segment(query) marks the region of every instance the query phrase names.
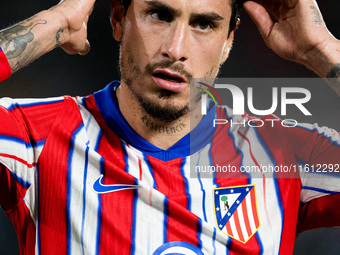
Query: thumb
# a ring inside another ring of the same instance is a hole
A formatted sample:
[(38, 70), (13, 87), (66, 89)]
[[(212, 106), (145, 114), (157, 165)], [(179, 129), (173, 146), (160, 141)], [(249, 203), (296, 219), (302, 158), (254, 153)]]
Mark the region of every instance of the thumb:
[(252, 1), (246, 1), (243, 6), (245, 10), (256, 25), (260, 31), (261, 35), (267, 44), (267, 39), (269, 35), (274, 24), (269, 14), (266, 9), (262, 5)]
[[(83, 49), (82, 49), (77, 53), (80, 55), (84, 55), (88, 54), (88, 53), (90, 50), (90, 44), (87, 38), (83, 47)], [(87, 36), (87, 25), (89, 18), (89, 17), (88, 15), (83, 23), (84, 32), (85, 31), (86, 31), (85, 36)]]
[(88, 40), (86, 39), (84, 47), (81, 51), (78, 52), (79, 55), (85, 55), (89, 53), (90, 49), (90, 44)]

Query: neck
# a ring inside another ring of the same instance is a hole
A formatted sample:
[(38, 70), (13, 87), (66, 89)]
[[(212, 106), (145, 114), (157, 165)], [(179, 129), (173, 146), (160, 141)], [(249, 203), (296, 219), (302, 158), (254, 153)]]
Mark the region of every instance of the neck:
[(116, 93), (120, 111), (126, 120), (133, 129), (137, 133), (148, 142), (161, 149), (167, 150), (197, 126), (201, 119), (198, 107), (176, 120), (171, 122), (166, 122), (153, 118), (143, 110), (134, 96), (128, 88), (122, 84), (122, 85), (117, 88)]

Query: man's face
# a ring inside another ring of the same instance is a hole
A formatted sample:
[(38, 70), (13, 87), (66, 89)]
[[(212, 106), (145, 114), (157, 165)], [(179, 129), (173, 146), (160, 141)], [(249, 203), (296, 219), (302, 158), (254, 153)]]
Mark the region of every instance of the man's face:
[(124, 18), (120, 60), (122, 77), (122, 84), (127, 86), (139, 103), (144, 111), (152, 117), (167, 122), (174, 121), (189, 112), (190, 88), (192, 94), (199, 91), (189, 84), (192, 78), (215, 78), (221, 64), (226, 60), (232, 41), (232, 36), (228, 37), (228, 33), (231, 10), (228, 0), (133, 0)]

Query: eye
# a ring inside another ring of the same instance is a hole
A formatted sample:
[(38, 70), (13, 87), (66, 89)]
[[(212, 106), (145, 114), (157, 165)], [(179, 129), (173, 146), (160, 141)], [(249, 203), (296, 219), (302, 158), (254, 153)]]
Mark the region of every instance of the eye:
[(199, 30), (202, 31), (206, 32), (210, 30), (214, 27), (210, 22), (204, 21), (196, 21), (193, 25), (194, 28)]
[(200, 30), (206, 31), (210, 29), (211, 29), (211, 28), (210, 24), (204, 23), (203, 24), (199, 24), (198, 27)]
[(151, 17), (157, 20), (169, 22), (171, 22), (173, 18), (171, 14), (168, 12), (166, 11), (156, 10), (151, 12)]

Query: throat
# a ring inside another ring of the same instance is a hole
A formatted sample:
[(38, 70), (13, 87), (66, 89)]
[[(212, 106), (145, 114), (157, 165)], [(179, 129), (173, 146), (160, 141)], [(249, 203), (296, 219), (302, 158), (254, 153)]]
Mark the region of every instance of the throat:
[[(164, 113), (156, 104), (153, 108), (153, 103), (144, 101), (151, 109), (145, 109), (136, 95), (126, 86), (121, 86), (116, 90), (116, 94), (119, 108), (123, 116), (132, 129), (142, 138), (153, 145), (161, 149), (166, 150), (171, 147), (187, 134), (190, 132), (190, 115), (186, 108), (182, 111), (187, 114), (182, 113), (178, 114), (170, 113), (170, 118), (168, 113)], [(156, 116), (152, 116), (148, 110)]]
[(183, 137), (190, 132), (190, 124), (180, 120), (172, 123), (164, 123), (157, 121), (146, 115), (145, 115), (140, 118), (142, 128), (140, 134), (146, 140), (159, 148), (166, 150), (172, 146), (177, 142)]
[(159, 133), (162, 134), (175, 135), (185, 131), (188, 125), (183, 122), (179, 121), (174, 124), (173, 123), (169, 124), (166, 125), (162, 123), (156, 122), (149, 117), (145, 115), (141, 118), (141, 120), (142, 122), (147, 129), (153, 132)]

